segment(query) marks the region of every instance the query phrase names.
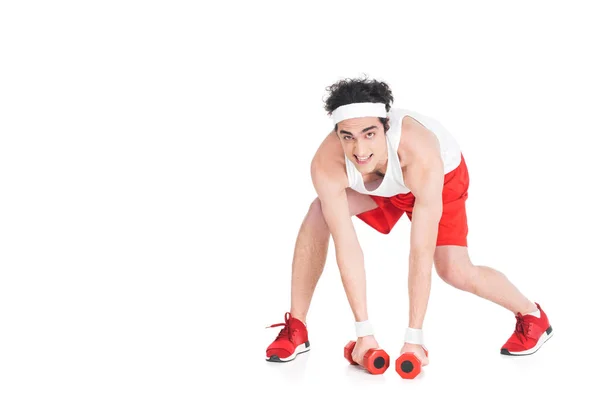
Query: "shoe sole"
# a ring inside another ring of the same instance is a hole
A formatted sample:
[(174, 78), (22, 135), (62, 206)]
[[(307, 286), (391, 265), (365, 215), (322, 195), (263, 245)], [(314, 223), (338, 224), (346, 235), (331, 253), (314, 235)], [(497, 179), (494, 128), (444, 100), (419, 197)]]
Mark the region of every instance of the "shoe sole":
[(309, 341), (308, 341), (303, 344), (297, 346), (293, 354), (286, 358), (280, 358), (279, 356), (275, 355), (274, 355), (270, 357), (266, 357), (266, 361), (273, 362), (278, 362), (282, 363), (291, 361), (295, 359), (297, 355), (308, 352), (310, 349), (310, 345)]
[(553, 330), (551, 326), (543, 333), (535, 346), (531, 349), (520, 352), (510, 352), (504, 348), (501, 349), (501, 354), (511, 356), (522, 356), (531, 355), (538, 351), (545, 342), (553, 336)]

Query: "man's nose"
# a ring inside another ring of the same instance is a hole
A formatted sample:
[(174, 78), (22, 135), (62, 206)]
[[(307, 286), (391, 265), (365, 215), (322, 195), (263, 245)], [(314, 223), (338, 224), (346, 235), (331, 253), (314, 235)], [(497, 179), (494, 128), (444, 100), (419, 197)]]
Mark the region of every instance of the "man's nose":
[(366, 143), (364, 143), (364, 141), (360, 139), (359, 138), (356, 142), (356, 148), (355, 146), (356, 153), (357, 155), (362, 156), (366, 156), (369, 155), (364, 153), (368, 150), (367, 147)]

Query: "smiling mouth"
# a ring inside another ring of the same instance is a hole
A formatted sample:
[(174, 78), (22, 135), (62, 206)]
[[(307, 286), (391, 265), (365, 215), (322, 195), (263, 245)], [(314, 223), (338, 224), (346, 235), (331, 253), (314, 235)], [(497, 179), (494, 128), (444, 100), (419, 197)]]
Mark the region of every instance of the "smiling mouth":
[(358, 163), (359, 164), (365, 164), (369, 162), (373, 155), (374, 154), (371, 154), (367, 157), (359, 157), (355, 155), (354, 156)]

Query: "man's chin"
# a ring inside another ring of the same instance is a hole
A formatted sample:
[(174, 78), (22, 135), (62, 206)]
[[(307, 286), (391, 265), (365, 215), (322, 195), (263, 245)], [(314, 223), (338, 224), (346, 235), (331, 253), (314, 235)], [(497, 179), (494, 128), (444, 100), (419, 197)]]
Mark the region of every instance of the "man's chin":
[(363, 165), (354, 163), (356, 164), (355, 165), (359, 171), (363, 174), (368, 174), (373, 173), (375, 169), (370, 163), (366, 165), (362, 164)]

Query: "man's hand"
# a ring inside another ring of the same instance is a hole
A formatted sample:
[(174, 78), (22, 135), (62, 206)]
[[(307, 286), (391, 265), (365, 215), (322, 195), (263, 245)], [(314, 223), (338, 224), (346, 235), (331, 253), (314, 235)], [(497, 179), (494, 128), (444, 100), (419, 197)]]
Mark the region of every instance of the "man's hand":
[(355, 346), (352, 353), (352, 359), (357, 363), (363, 367), (366, 367), (363, 364), (364, 356), (367, 351), (371, 349), (375, 349), (379, 348), (378, 342), (376, 340), (373, 335), (369, 335), (371, 336), (366, 336), (357, 338)]
[(400, 354), (409, 353), (414, 353), (417, 358), (421, 361), (421, 365), (424, 366), (428, 364), (429, 362), (428, 357), (427, 357), (423, 348), (421, 345), (409, 343), (405, 343), (400, 352)]

